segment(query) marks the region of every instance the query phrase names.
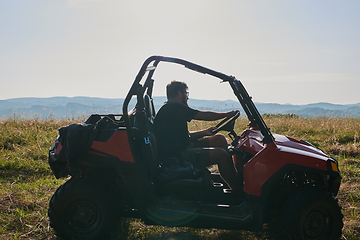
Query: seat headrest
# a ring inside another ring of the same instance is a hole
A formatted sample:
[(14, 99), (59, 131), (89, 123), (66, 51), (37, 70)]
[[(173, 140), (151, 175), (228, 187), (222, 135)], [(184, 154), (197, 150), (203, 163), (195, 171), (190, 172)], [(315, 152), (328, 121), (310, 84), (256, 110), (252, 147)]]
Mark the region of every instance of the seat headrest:
[(147, 118), (152, 119), (153, 119), (155, 115), (155, 111), (152, 98), (148, 95), (146, 94), (144, 97), (145, 110)]

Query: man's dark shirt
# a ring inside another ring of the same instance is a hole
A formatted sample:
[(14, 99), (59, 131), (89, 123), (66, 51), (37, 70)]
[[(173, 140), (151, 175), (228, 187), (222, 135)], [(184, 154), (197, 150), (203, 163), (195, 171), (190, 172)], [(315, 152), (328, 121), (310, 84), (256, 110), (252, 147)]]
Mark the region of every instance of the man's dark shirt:
[(186, 105), (182, 103), (176, 102), (168, 102), (162, 106), (158, 112), (154, 121), (154, 125), (155, 133), (158, 145), (158, 149), (161, 157), (177, 157), (183, 151), (187, 148), (190, 143), (190, 138), (188, 129), (187, 122), (190, 122), (199, 111), (191, 108)]

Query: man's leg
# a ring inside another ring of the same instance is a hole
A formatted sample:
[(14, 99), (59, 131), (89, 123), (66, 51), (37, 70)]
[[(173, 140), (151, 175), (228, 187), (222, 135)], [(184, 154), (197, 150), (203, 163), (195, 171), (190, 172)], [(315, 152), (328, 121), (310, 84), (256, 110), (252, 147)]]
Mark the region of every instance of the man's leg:
[(210, 164), (212, 165), (217, 164), (220, 174), (223, 179), (228, 185), (230, 188), (236, 192), (240, 192), (241, 190), (241, 185), (239, 177), (238, 179), (238, 174), (235, 169), (235, 167), (230, 156), (229, 155), (227, 151), (221, 148), (209, 148)]
[(242, 184), (234, 165), (230, 155), (228, 153), (227, 149), (228, 145), (225, 136), (221, 134), (217, 134), (209, 137), (202, 138), (193, 143), (195, 148), (192, 148), (185, 150), (187, 157), (183, 160), (187, 159), (194, 164), (198, 163), (203, 166), (209, 167), (209, 166), (217, 164), (221, 176), (231, 189), (237, 192), (241, 192)]
[(192, 163), (196, 166), (197, 165), (205, 167), (208, 167), (212, 165), (218, 165), (219, 172), (224, 181), (228, 184), (228, 186), (236, 192), (241, 192), (241, 180), (237, 177), (238, 173), (236, 172), (235, 167), (230, 156), (226, 150), (222, 148), (218, 147), (214, 148), (215, 147), (207, 147), (205, 148), (190, 148), (184, 151), (182, 155), (184, 161), (188, 161)]
[(216, 135), (205, 137), (200, 139), (196, 141), (196, 147), (207, 147), (222, 148), (225, 150), (227, 150), (228, 144), (226, 139), (224, 135), (220, 134), (216, 134)]

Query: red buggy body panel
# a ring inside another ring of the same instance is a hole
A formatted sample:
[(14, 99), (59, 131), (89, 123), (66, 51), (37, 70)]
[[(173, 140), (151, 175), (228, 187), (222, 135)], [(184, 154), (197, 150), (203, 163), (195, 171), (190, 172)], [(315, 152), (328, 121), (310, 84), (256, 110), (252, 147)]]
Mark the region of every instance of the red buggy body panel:
[(330, 158), (320, 150), (304, 142), (299, 141), (280, 135), (274, 134), (275, 139), (275, 143), (265, 144), (262, 143), (263, 137), (259, 130), (248, 129), (242, 134), (237, 149), (245, 151), (255, 155), (244, 167), (244, 180), (245, 192), (246, 192), (252, 195), (261, 196), (261, 191), (262, 187), (266, 181), (283, 167), (286, 165), (293, 164), (298, 166), (302, 166), (327, 171), (328, 167), (327, 160)]
[(135, 163), (135, 161), (129, 144), (128, 139), (127, 131), (125, 129), (123, 130), (119, 130), (114, 132), (114, 133), (108, 140), (104, 142), (100, 141), (94, 141), (92, 145), (91, 144), (91, 149), (87, 151), (87, 153), (100, 155), (103, 156), (110, 156), (117, 157), (120, 161), (127, 162)]

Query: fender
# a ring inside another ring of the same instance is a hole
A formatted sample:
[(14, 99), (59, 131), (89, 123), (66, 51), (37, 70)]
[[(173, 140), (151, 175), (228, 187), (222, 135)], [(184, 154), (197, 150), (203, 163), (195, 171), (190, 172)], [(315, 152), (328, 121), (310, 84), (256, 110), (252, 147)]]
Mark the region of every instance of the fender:
[(293, 164), (298, 166), (302, 166), (324, 171), (328, 171), (328, 162), (329, 158), (313, 153), (305, 151), (284, 146), (278, 146), (273, 143), (270, 143), (262, 150), (255, 155), (249, 162), (245, 164), (244, 169), (244, 180), (245, 192), (252, 195), (261, 196), (262, 194), (262, 188), (265, 182), (267, 182), (275, 173), (288, 164)]

